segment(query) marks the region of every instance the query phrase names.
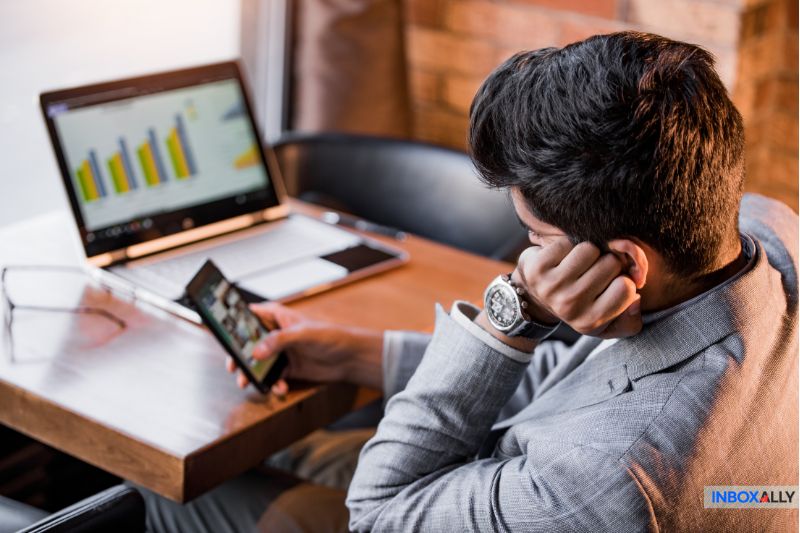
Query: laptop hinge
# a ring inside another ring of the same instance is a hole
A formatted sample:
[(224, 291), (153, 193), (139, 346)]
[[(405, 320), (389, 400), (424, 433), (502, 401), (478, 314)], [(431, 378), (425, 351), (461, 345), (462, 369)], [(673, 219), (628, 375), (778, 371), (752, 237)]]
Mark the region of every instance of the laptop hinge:
[(286, 203), (257, 212), (231, 218), (218, 222), (186, 230), (181, 232), (94, 256), (87, 258), (90, 264), (97, 267), (106, 267), (117, 263), (135, 259), (221, 235), (244, 229), (263, 222), (277, 220), (288, 216), (290, 209)]

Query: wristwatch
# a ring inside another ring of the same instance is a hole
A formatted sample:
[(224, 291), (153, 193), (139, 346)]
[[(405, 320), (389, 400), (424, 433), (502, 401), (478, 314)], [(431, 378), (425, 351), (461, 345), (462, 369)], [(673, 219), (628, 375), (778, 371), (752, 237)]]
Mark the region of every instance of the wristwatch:
[(529, 305), (526, 300), (527, 294), (525, 290), (513, 282), (510, 275), (500, 275), (489, 284), (484, 294), (484, 308), (489, 321), (493, 327), (508, 337), (523, 337), (536, 340), (542, 340), (554, 332), (560, 323), (553, 325), (544, 325), (533, 321), (526, 310)]

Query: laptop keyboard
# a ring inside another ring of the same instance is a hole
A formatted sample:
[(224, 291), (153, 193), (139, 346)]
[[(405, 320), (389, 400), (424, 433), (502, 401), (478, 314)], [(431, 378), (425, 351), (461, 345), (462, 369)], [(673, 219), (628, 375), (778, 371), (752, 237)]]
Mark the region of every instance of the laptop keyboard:
[(180, 297), (185, 286), (207, 259), (211, 259), (229, 280), (238, 281), (253, 273), (261, 272), (306, 258), (322, 256), (354, 245), (361, 241), (359, 236), (311, 218), (302, 216), (293, 216), (284, 220), (271, 223), (268, 229), (250, 236), (240, 238), (222, 237), (223, 242), (212, 242), (195, 245), (185, 252), (159, 261), (120, 266), (112, 269), (114, 273), (172, 299)]

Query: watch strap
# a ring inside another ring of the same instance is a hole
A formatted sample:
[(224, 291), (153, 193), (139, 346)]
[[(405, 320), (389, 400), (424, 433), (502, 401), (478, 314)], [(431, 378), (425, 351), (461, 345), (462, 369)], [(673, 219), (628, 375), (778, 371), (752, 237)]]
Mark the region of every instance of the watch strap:
[(519, 328), (506, 334), (513, 337), (522, 337), (534, 340), (543, 340), (550, 336), (559, 326), (561, 322), (554, 325), (543, 325), (531, 320), (522, 322)]
[(561, 320), (554, 325), (545, 325), (532, 320), (529, 314), (530, 303), (527, 291), (512, 280), (511, 273), (503, 277), (506, 281), (514, 290), (521, 303), (523, 302), (526, 304), (519, 306), (524, 310), (522, 323), (511, 331), (507, 332), (507, 335), (513, 337), (522, 337), (534, 340), (543, 340), (550, 336), (561, 324)]

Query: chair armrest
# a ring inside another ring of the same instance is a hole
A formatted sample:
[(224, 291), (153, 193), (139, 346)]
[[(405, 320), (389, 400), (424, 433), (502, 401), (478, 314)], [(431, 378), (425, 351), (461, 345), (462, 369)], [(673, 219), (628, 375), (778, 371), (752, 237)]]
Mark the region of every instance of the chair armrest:
[(41, 510), (26, 504), (1, 496), (0, 497), (0, 533), (11, 533), (16, 532), (46, 517), (47, 513)]
[(121, 533), (141, 533), (145, 528), (145, 509), (143, 497), (137, 490), (127, 486), (119, 485), (106, 490), (59, 511), (24, 529), (22, 533), (59, 532), (68, 532), (90, 533), (104, 531), (113, 531)]

